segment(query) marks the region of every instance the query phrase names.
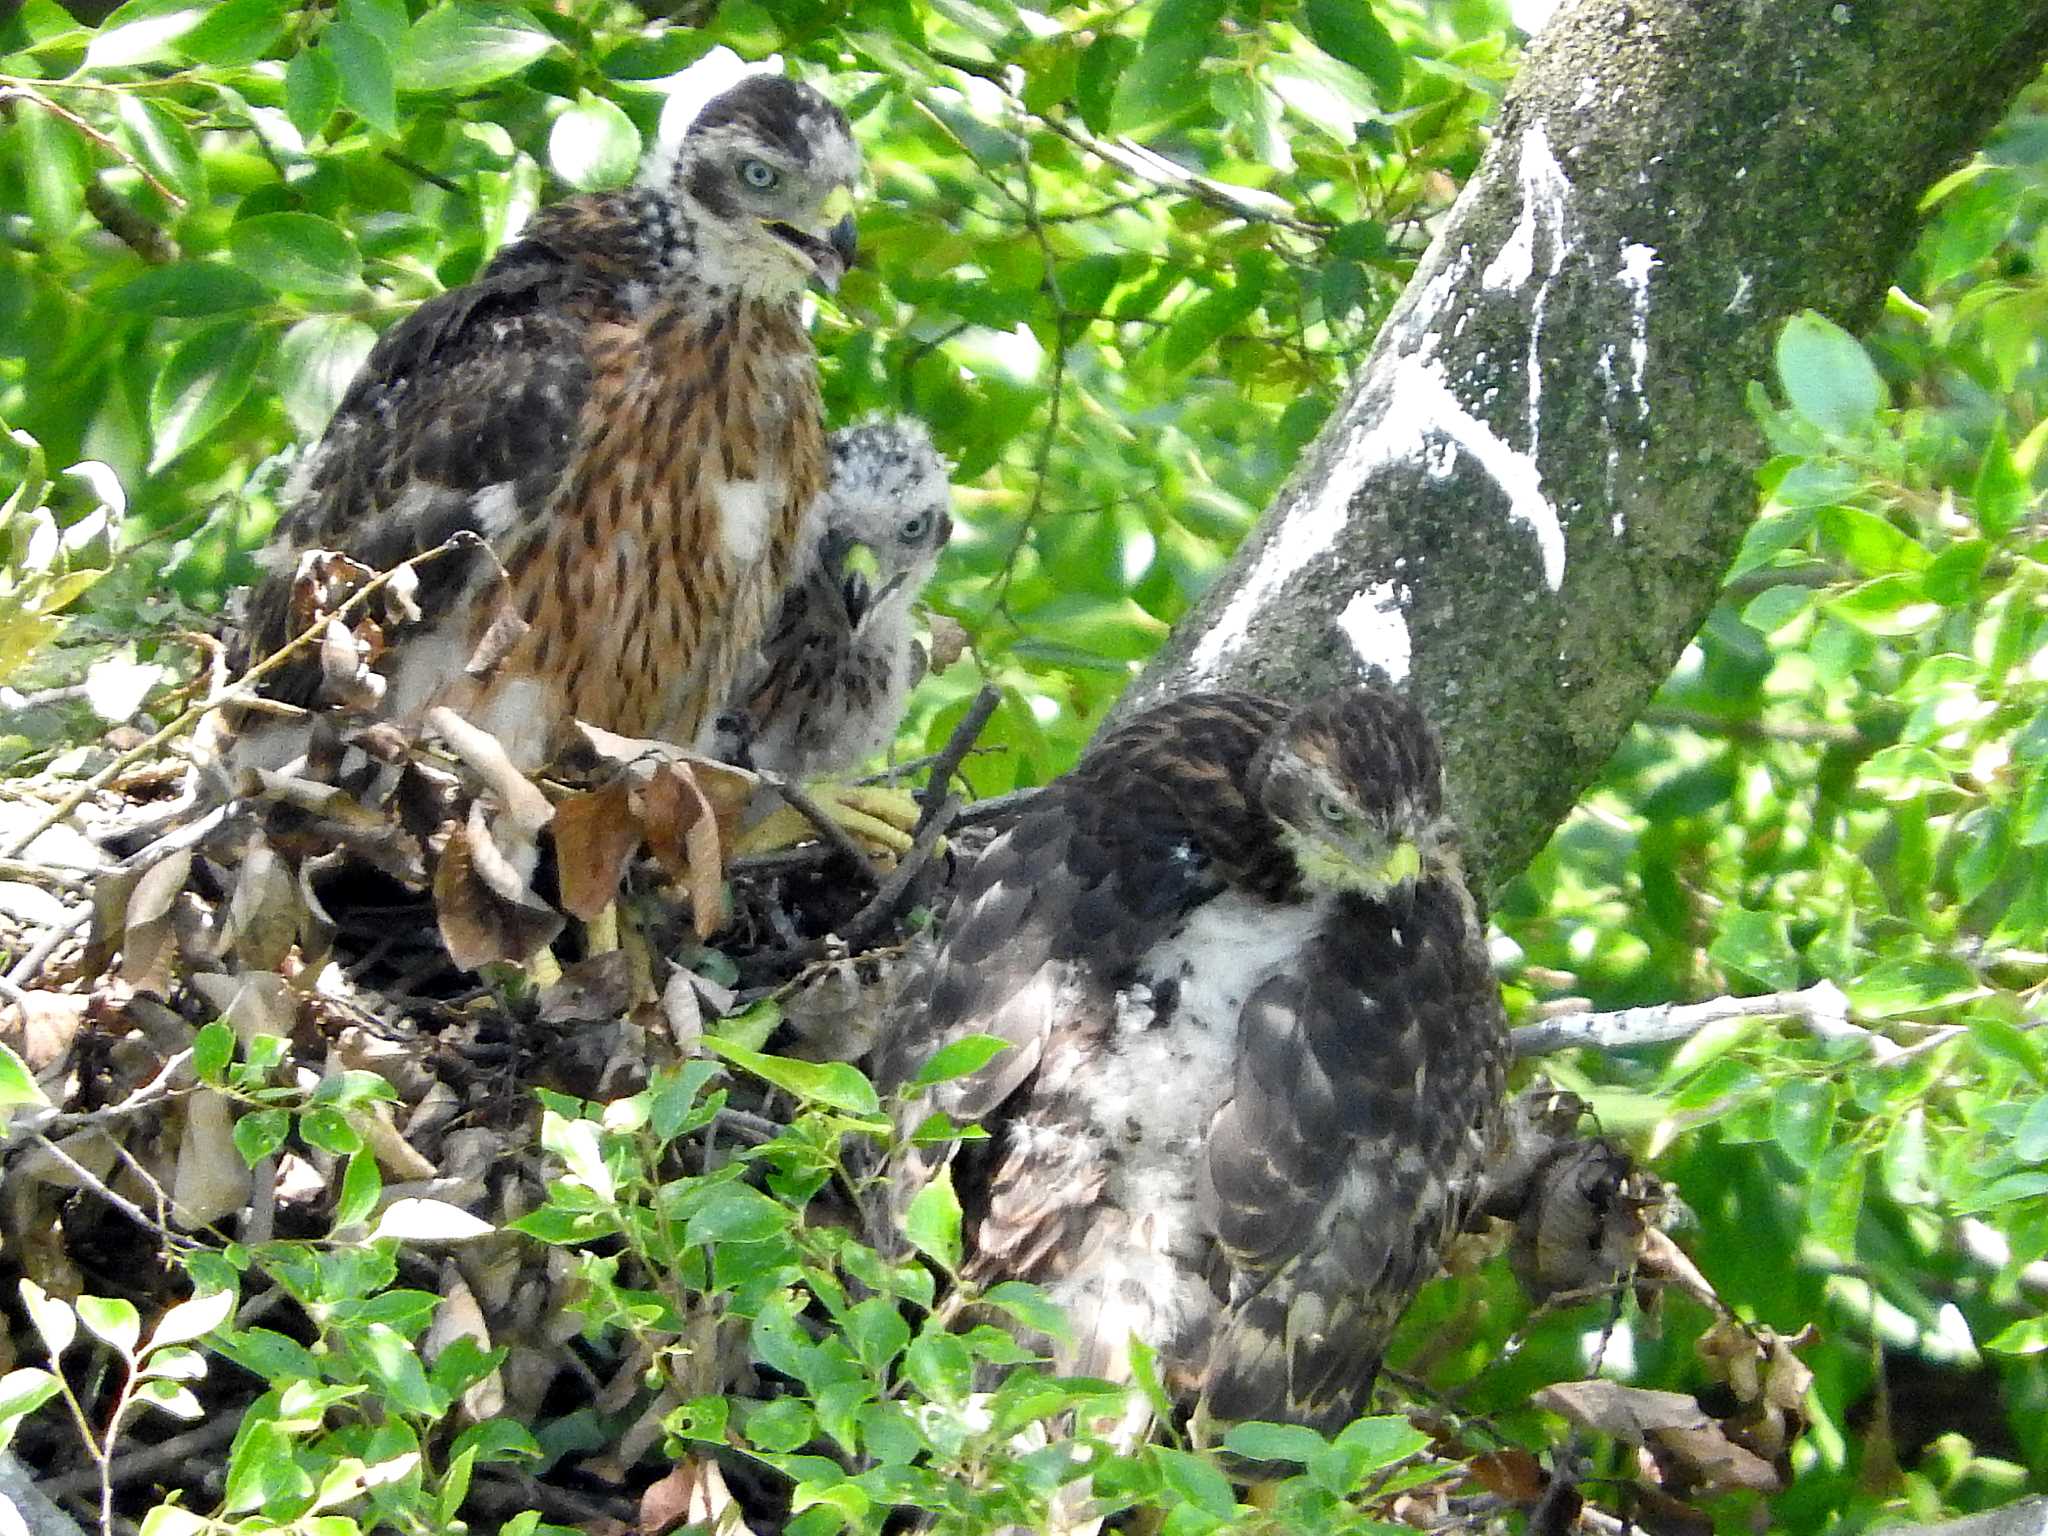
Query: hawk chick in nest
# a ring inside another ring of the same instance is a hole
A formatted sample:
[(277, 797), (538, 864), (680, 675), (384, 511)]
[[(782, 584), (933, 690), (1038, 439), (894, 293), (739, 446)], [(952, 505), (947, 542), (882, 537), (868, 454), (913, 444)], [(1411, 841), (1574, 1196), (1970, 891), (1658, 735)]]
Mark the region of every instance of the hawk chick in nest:
[(795, 583), (785, 595), (752, 668), (742, 676), (722, 725), (720, 755), (799, 779), (834, 774), (872, 757), (892, 740), (923, 662), (913, 634), (912, 612), (951, 534), (949, 467), (936, 451), (923, 424), (911, 418), (880, 418), (831, 435), (830, 478), (816, 516), (812, 544)]
[[(387, 568), (465, 531), (481, 536), (497, 560), (456, 555), (423, 566), (417, 600), (427, 619), (402, 631), (384, 661), (386, 714), (407, 721), (442, 703), (498, 737), (522, 769), (544, 761), (556, 732), (571, 716), (622, 734), (693, 744), (706, 732), (791, 578), (828, 470), (814, 353), (798, 311), (807, 284), (834, 287), (853, 256), (853, 225), (833, 212), (861, 168), (845, 115), (813, 90), (789, 79), (758, 74), (713, 98), (689, 127), (666, 185), (576, 197), (547, 208), (470, 283), (427, 302), (381, 338), (301, 469), (248, 612), (251, 655), (274, 652), (311, 617), (292, 611), (296, 574), (307, 551), (332, 548), (371, 568)], [(234, 760), (274, 767), (304, 749), (303, 725), (247, 722)], [(302, 706), (317, 701), (322, 671), (311, 658), (272, 677), (271, 695)], [(479, 646), (506, 608), (526, 626), (497, 626), (495, 666), (470, 668)]]
[(1505, 1017), (1442, 798), (1439, 747), (1424, 717), (1402, 697), (1361, 686), (1296, 708), (1247, 693), (1192, 694), (1151, 710), (1108, 734), (990, 845), (964, 880), (928, 984), (879, 1066), (880, 1080), (902, 1085), (936, 1049), (966, 1034), (991, 1034), (1009, 1046), (981, 1070), (911, 1100), (905, 1129), (935, 1109), (988, 1129), (989, 1140), (903, 1149), (885, 1187), (897, 1213), (948, 1163), (965, 1216), (967, 1279), (1037, 1281), (1067, 1308), (1073, 1335), (1052, 1350), (1059, 1371), (1129, 1380), (1132, 1335), (1156, 1350), (1162, 1378), (1199, 1422), (1274, 1419), (1332, 1432), (1362, 1411), (1392, 1329), (1471, 1203), (1500, 1117), (1507, 1049)]

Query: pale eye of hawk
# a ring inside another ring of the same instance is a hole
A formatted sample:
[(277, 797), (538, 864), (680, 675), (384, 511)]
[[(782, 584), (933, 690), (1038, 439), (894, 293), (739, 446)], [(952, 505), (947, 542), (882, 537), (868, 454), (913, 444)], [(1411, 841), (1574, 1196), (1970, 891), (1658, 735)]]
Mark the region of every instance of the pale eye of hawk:
[(739, 172), (741, 179), (751, 188), (764, 191), (774, 189), (781, 180), (780, 174), (768, 164), (757, 159), (748, 159), (741, 162)]
[(906, 519), (899, 527), (899, 540), (906, 544), (913, 544), (921, 540), (930, 529), (932, 520), (929, 513), (919, 512)]
[(1334, 796), (1325, 794), (1318, 797), (1316, 808), (1319, 815), (1326, 823), (1337, 826), (1345, 825), (1350, 819), (1349, 810), (1343, 801)]

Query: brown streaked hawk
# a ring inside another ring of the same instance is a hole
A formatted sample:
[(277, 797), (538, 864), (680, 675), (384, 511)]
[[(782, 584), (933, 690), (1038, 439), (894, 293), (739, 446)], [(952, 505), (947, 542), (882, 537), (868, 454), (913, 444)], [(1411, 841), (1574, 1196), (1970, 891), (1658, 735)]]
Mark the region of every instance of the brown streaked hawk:
[(801, 779), (840, 772), (875, 755), (893, 739), (920, 668), (911, 614), (951, 534), (949, 469), (921, 421), (882, 417), (833, 433), (829, 441), (830, 475), (813, 527), (813, 545), (732, 698), (721, 735), (720, 755)]
[[(407, 630), (388, 658), (385, 713), (404, 721), (442, 703), (498, 736), (520, 767), (536, 766), (570, 716), (622, 734), (695, 744), (716, 713), (790, 579), (827, 468), (815, 356), (798, 310), (807, 283), (835, 284), (853, 255), (851, 220), (829, 223), (827, 208), (858, 176), (860, 160), (844, 114), (806, 85), (759, 74), (713, 98), (689, 127), (667, 185), (573, 198), (545, 209), (468, 284), (429, 301), (381, 338), (295, 480), (293, 503), (265, 558), (269, 573), (250, 602), (249, 650), (260, 658), (290, 638), (294, 574), (304, 551), (336, 548), (367, 567), (388, 568), (465, 530), (482, 535), (509, 576), (508, 604), (529, 627), (484, 677), (465, 670), (495, 615), (489, 560), (447, 558), (421, 570), (426, 630)], [(246, 728), (236, 759), (281, 761), (303, 747), (303, 735), (262, 721)], [(311, 660), (274, 678), (274, 696), (305, 705), (317, 698), (321, 672)]]
[(936, 1109), (987, 1127), (989, 1139), (902, 1151), (886, 1188), (899, 1212), (947, 1161), (966, 1215), (969, 1278), (1034, 1280), (1067, 1308), (1073, 1336), (1053, 1351), (1061, 1371), (1129, 1380), (1132, 1335), (1157, 1351), (1161, 1375), (1202, 1423), (1260, 1418), (1334, 1430), (1362, 1411), (1391, 1330), (1472, 1202), (1502, 1108), (1506, 1020), (1442, 799), (1439, 747), (1423, 715), (1399, 696), (1361, 686), (1296, 708), (1246, 693), (1193, 694), (1154, 708), (1106, 736), (991, 843), (964, 880), (930, 976), (877, 1075), (902, 1084), (938, 1046), (976, 1032), (1010, 1046), (978, 1072), (910, 1100), (907, 1125)]

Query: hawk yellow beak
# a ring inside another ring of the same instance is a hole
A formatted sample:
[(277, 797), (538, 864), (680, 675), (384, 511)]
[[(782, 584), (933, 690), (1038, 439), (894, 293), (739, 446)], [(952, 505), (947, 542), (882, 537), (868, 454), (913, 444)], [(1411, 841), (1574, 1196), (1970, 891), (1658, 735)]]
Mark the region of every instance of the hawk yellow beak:
[(1422, 857), (1414, 843), (1405, 841), (1394, 846), (1374, 874), (1389, 889), (1419, 876)]

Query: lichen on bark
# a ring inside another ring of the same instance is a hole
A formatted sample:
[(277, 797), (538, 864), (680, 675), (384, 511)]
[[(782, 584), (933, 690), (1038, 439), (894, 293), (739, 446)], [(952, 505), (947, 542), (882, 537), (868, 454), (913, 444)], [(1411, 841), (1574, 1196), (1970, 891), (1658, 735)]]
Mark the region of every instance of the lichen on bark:
[(1922, 192), (1969, 153), (2048, 54), (2048, 4), (2005, 0), (1582, 0), (1560, 12), (1534, 44), (1503, 109), (1498, 135), (1380, 335), (1365, 368), (1248, 544), (1132, 689), (1119, 714), (1189, 687), (1229, 685), (1294, 696), (1376, 671), (1413, 690), (1443, 730), (1453, 798), (1472, 838), (1475, 868), (1495, 887), (1527, 861), (1591, 780), (1702, 622), (1753, 509), (1760, 444), (1746, 401), (1786, 316), (1814, 307), (1852, 329), (1869, 323), (1914, 235)]

